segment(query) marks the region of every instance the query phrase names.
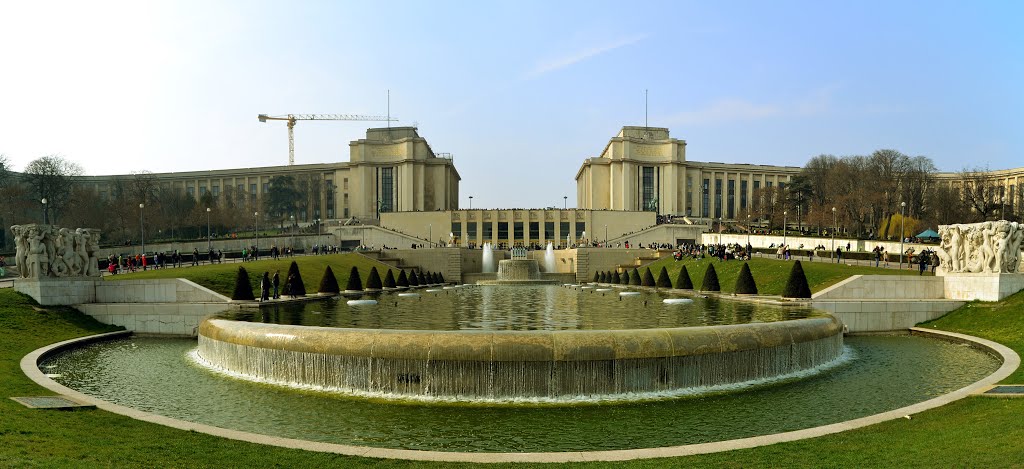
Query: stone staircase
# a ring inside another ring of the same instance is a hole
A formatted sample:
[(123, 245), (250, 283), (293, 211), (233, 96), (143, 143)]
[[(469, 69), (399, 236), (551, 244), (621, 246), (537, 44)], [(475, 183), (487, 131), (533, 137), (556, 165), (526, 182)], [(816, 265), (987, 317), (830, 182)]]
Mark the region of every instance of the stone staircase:
[(378, 250), (376, 251), (360, 251), (356, 253), (399, 270), (422, 272), (421, 266), (406, 264), (402, 258), (390, 256), (387, 250)]

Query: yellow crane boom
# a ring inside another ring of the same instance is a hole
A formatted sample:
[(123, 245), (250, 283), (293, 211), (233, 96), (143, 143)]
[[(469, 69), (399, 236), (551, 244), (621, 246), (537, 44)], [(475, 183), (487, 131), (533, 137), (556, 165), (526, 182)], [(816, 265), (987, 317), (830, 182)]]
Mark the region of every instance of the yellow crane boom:
[(298, 120), (334, 120), (357, 121), (385, 121), (390, 122), (399, 120), (390, 116), (373, 116), (349, 114), (290, 114), (279, 116), (270, 116), (266, 114), (259, 114), (258, 117), (259, 122), (266, 122), (269, 120), (281, 120), (287, 122), (289, 147), (289, 165), (294, 165), (294, 126)]

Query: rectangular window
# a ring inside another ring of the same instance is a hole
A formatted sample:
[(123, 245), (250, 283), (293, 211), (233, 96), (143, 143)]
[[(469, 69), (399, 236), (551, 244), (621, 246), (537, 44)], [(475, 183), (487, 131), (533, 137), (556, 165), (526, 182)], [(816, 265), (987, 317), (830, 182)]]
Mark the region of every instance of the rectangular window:
[(567, 237), (571, 238), (570, 227), (570, 222), (559, 222), (559, 233), (560, 241), (565, 241)]
[(585, 225), (584, 223), (576, 222), (575, 225), (575, 235), (577, 242), (584, 237), (585, 229)]
[(99, 198), (102, 200), (106, 200), (107, 198), (107, 192), (105, 191), (100, 191), (99, 194)]
[(786, 187), (786, 183), (784, 182), (779, 182), (778, 184), (778, 188), (780, 192), (784, 191)]
[(451, 231), (450, 233), (456, 238), (462, 239), (462, 232), (461, 222), (452, 222), (451, 227)]
[(485, 242), (491, 241), (493, 237), (493, 226), (492, 222), (482, 222), (482, 237)]
[(753, 180), (753, 190), (756, 195), (756, 197), (753, 203), (753, 209), (758, 210), (764, 198), (762, 194), (760, 194), (761, 184), (761, 180)]
[(510, 238), (509, 237), (509, 222), (498, 222), (498, 242), (508, 242)]
[(515, 242), (519, 242), (523, 241), (524, 237), (523, 226), (523, 222), (514, 222), (513, 228), (514, 240)]
[(702, 204), (701, 209), (702, 217), (710, 217), (709, 180), (708, 178), (703, 179), (702, 196)]
[(529, 233), (531, 241), (536, 241), (540, 239), (539, 222), (529, 222)]
[(199, 193), (201, 197), (206, 195), (207, 191), (207, 190), (206, 186), (200, 186), (200, 190)]
[(548, 241), (555, 241), (555, 237), (554, 222), (544, 222), (544, 239)]
[(348, 207), (344, 207), (343, 210), (343, 217), (345, 218), (349, 218), (350, 216), (349, 208)]
[(250, 193), (251, 195), (255, 195), (257, 192), (257, 184), (253, 183), (251, 184), (250, 185)]
[(334, 208), (328, 208), (326, 212), (327, 219), (328, 218), (334, 218)]
[(269, 183), (262, 183), (262, 193), (266, 193), (269, 192)]
[(742, 180), (740, 183), (740, 207), (741, 211), (746, 210), (748, 201), (747, 194), (748, 185), (748, 181)]
[(766, 181), (766, 188), (770, 188), (769, 189), (773, 187), (773, 182), (771, 181)]
[(722, 180), (715, 178), (715, 207), (714, 218), (721, 218), (722, 216), (723, 199), (722, 188)]
[(1012, 184), (1009, 187), (1009, 194), (1008, 203), (1012, 214), (1013, 210), (1015, 202), (1015, 186), (1016, 185)]
[(195, 188), (192, 186), (187, 186), (186, 189), (187, 194), (190, 198), (194, 198), (195, 196)]
[(467, 222), (467, 241), (471, 241), (475, 242), (477, 239), (477, 222)]
[(693, 180), (692, 176), (687, 176), (686, 189), (685, 199), (686, 201), (686, 205), (685, 207), (687, 216), (692, 215), (693, 188)]
[(212, 186), (212, 193), (213, 197), (219, 197), (220, 195), (220, 186), (216, 185)]
[(654, 177), (654, 167), (642, 167), (642, 203), (641, 210), (646, 211), (657, 211), (655, 198)]
[(389, 212), (393, 211), (394, 189), (393, 168), (389, 167), (385, 168), (381, 168), (381, 191), (380, 212)]
[(726, 217), (730, 219), (734, 219), (735, 217), (734, 209), (735, 197), (735, 180), (727, 180), (727, 202)]
[(349, 189), (348, 182), (348, 178), (343, 178), (343, 190), (347, 190)]

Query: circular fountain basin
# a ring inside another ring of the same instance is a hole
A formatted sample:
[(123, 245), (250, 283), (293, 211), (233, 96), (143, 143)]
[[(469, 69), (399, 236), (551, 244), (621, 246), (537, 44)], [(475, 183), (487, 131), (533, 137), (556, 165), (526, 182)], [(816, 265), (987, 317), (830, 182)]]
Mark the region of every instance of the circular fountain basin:
[(676, 328), (603, 330), (478, 331), (358, 329), (241, 322), (224, 319), (206, 319), (199, 327), (198, 356), (215, 369), (259, 380), (343, 391), (351, 393), (407, 399), (513, 401), (521, 400), (614, 399), (640, 394), (668, 394), (693, 388), (718, 386), (775, 378), (815, 368), (839, 358), (843, 351), (842, 324), (838, 319), (828, 316), (775, 322)]
[(506, 259), (498, 261), (496, 280), (481, 280), (477, 284), (486, 285), (537, 285), (554, 284), (558, 281), (543, 278), (537, 261), (532, 259)]

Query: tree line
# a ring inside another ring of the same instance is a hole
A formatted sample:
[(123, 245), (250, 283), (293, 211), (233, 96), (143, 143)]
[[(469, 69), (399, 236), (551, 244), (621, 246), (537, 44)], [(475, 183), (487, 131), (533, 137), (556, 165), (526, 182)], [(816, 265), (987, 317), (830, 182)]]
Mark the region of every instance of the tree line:
[(896, 239), (912, 236), (927, 228), (937, 229), (940, 224), (967, 223), (998, 219), (1021, 220), (1024, 196), (1018, 187), (1012, 196), (1003, 185), (988, 174), (987, 168), (963, 168), (954, 179), (938, 178), (934, 162), (926, 156), (909, 156), (895, 150), (883, 149), (866, 156), (837, 156), (825, 154), (812, 157), (784, 189), (777, 186), (761, 188), (754, 193), (750, 210), (740, 215), (739, 220), (748, 215), (755, 220), (755, 224), (781, 230), (784, 218), (788, 227), (823, 236), (837, 229), (847, 236), (875, 239)]
[(237, 233), (254, 231), (258, 215), (260, 231), (297, 231), (300, 224), (315, 232), (306, 222), (326, 217), (321, 201), (322, 196), (333, 197), (334, 188), (315, 173), (271, 177), (268, 190), (259, 195), (227, 185), (216, 197), (210, 190), (194, 198), (183, 190), (161, 182), (150, 172), (141, 172), (110, 178), (106, 191), (99, 192), (90, 184), (81, 184), (83, 171), (80, 165), (59, 155), (48, 155), (32, 161), (20, 172), (15, 172), (4, 155), (0, 155), (0, 219), (0, 252), (13, 249), (8, 227), (17, 224), (49, 222), (66, 226), (99, 228), (103, 230), (103, 244), (135, 244), (141, 241), (144, 222), (146, 241), (205, 239), (208, 229), (215, 238)]

